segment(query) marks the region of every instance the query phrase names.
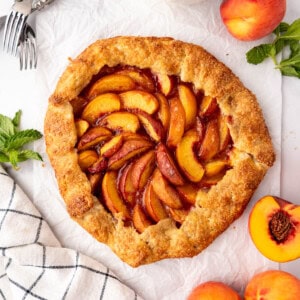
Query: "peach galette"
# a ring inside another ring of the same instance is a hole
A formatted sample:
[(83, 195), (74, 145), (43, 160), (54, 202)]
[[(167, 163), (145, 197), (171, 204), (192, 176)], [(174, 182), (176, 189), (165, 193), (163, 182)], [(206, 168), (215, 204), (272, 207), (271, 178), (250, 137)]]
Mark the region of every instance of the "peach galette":
[(105, 243), (124, 261), (132, 266), (137, 266), (166, 258), (191, 257), (202, 251), (241, 214), (268, 168), (273, 164), (274, 156), (271, 140), (260, 109), (255, 97), (228, 68), (199, 46), (167, 38), (144, 37), (117, 37), (97, 41), (71, 62), (60, 79), (50, 99), (45, 121), (45, 137), (48, 154), (56, 175), (60, 191), (71, 217), (99, 241)]

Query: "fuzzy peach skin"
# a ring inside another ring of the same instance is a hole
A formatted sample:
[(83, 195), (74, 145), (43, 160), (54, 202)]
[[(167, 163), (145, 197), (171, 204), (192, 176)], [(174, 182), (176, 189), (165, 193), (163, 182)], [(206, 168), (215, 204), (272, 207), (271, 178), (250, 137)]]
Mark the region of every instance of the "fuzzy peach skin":
[(188, 300), (223, 300), (227, 299), (234, 300), (242, 300), (242, 299), (235, 290), (234, 290), (222, 282), (209, 281), (199, 285), (195, 288), (192, 291), (189, 295), (187, 299)]
[(259, 39), (271, 33), (279, 24), (285, 15), (286, 9), (286, 0), (224, 0), (220, 7), (220, 13), (223, 21), (228, 30), (235, 38), (246, 41)]
[(254, 205), (249, 216), (249, 229), (250, 235), (257, 249), (265, 256), (271, 260), (278, 262), (284, 262), (293, 260), (300, 257), (300, 207), (280, 198), (273, 196), (264, 196)]
[(244, 295), (245, 300), (300, 300), (300, 280), (294, 276), (286, 272), (277, 270), (269, 270), (256, 275), (251, 279), (246, 287)]

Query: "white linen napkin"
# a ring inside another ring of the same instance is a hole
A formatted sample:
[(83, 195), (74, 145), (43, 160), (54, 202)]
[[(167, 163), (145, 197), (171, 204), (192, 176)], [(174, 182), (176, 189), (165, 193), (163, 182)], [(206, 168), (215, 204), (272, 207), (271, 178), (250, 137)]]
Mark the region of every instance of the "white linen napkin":
[(62, 248), (46, 222), (30, 200), (12, 178), (6, 172), (0, 165), (0, 283), (0, 298), (7, 299), (129, 299), (141, 299), (135, 292), (120, 281), (107, 267), (92, 259), (72, 249)]

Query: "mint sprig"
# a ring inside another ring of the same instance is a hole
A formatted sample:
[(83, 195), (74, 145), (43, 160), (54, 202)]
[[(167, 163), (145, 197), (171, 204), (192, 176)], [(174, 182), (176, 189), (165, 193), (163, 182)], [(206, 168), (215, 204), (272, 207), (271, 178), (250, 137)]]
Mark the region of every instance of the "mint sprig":
[[(283, 75), (288, 76), (292, 76), (300, 78), (300, 19), (296, 19), (292, 24), (290, 24), (283, 22), (279, 24), (279, 25), (273, 32), (275, 35), (274, 41), (269, 44), (262, 44), (253, 48), (246, 53), (246, 57), (248, 62), (252, 64), (258, 64), (262, 62), (267, 58), (271, 58), (275, 64), (275, 68), (280, 70)], [(282, 52), (282, 56), (280, 61), (278, 61), (278, 54)], [(282, 51), (285, 49), (286, 51)]]
[(42, 158), (40, 154), (31, 150), (23, 149), (25, 145), (41, 138), (42, 134), (38, 131), (34, 129), (19, 130), (20, 121), (21, 117), (21, 111), (19, 110), (15, 115), (13, 119), (10, 118), (1, 114), (0, 115), (0, 163), (5, 162), (10, 163), (16, 170), (18, 167), (18, 163), (31, 159), (42, 160)]

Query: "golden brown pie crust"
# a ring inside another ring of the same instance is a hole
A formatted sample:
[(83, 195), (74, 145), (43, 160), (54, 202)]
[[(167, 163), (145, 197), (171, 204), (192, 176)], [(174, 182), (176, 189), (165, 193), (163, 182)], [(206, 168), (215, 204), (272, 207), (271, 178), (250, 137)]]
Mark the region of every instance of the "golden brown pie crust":
[[(241, 215), (255, 190), (274, 161), (274, 153), (270, 137), (260, 108), (255, 97), (225, 65), (199, 46), (168, 38), (148, 37), (117, 37), (98, 41), (91, 45), (75, 59), (70, 59), (70, 63), (59, 80), (54, 92), (50, 98), (44, 126), (47, 152), (56, 175), (60, 191), (70, 216), (99, 241), (106, 244), (124, 261), (134, 267), (166, 258), (191, 257), (202, 251), (236, 219)], [(70, 101), (78, 96), (89, 83), (94, 75), (105, 65), (111, 66), (124, 65), (135, 66), (142, 69), (149, 68), (154, 72), (179, 76), (182, 81), (193, 83), (196, 88), (217, 99), (222, 114), (229, 116), (231, 121), (228, 125), (235, 149), (231, 157), (233, 165), (220, 182), (206, 191), (200, 190), (197, 196), (195, 208), (190, 211), (183, 224), (178, 228), (172, 219), (165, 219), (156, 224), (147, 228), (143, 233), (139, 233), (131, 226), (125, 226), (121, 217), (114, 216), (106, 210), (96, 197), (92, 196), (90, 184), (85, 174), (78, 165), (75, 146), (77, 139), (72, 108)]]

